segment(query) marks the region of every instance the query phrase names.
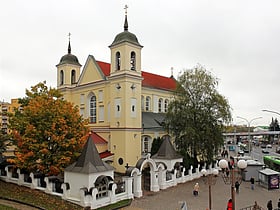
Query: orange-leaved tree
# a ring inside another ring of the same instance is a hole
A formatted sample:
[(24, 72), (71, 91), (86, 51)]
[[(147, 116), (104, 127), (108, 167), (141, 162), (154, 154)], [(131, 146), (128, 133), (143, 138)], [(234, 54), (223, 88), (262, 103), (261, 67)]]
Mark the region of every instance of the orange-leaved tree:
[(86, 121), (80, 116), (78, 108), (73, 106), (73, 104), (62, 99), (61, 95), (57, 89), (47, 87), (45, 82), (41, 82), (31, 88), (31, 90), (26, 90), (26, 98), (19, 99), (22, 109), (16, 111), (14, 115), (9, 119), (10, 127), (14, 132), (12, 133), (17, 144), (17, 149), (15, 153), (15, 158), (10, 160), (12, 162), (18, 167), (26, 170), (30, 172), (37, 172), (49, 175), (56, 175), (64, 171), (64, 168), (74, 161), (75, 161), (83, 146), (87, 135)]

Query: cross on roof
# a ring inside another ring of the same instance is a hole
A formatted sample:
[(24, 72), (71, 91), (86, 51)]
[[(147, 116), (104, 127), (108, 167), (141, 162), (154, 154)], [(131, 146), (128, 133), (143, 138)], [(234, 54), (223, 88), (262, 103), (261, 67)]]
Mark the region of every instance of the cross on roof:
[(125, 10), (125, 15), (127, 15), (127, 11), (128, 7), (126, 4), (124, 8)]

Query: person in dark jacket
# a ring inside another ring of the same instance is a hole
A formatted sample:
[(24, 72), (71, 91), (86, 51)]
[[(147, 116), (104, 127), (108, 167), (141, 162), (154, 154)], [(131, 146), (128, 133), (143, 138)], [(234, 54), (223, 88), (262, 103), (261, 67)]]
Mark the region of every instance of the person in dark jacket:
[(269, 200), (267, 204), (267, 209), (269, 210), (273, 210), (272, 201), (273, 200)]
[(240, 185), (238, 181), (236, 181), (235, 184), (236, 193), (239, 193), (239, 189)]

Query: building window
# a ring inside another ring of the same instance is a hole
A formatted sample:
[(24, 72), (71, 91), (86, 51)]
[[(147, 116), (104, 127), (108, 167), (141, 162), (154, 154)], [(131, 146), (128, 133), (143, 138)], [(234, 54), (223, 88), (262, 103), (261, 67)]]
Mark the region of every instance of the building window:
[(96, 187), (98, 191), (96, 195), (96, 199), (99, 199), (103, 197), (107, 197), (108, 195), (108, 190), (109, 182), (108, 178), (104, 176), (101, 176), (97, 178), (95, 183), (95, 187)]
[(121, 61), (120, 52), (117, 52), (116, 55), (116, 70), (120, 70), (121, 65)]
[(164, 112), (167, 112), (168, 110), (168, 106), (169, 102), (166, 98), (165, 100), (164, 107)]
[(76, 72), (77, 71), (73, 70), (71, 72), (71, 84), (75, 84), (76, 82)]
[(158, 102), (158, 112), (162, 112), (163, 111), (162, 108), (163, 104), (163, 100), (161, 97)]
[(60, 85), (63, 85), (64, 83), (64, 73), (62, 69), (60, 72)]
[(142, 137), (142, 152), (143, 154), (147, 154), (147, 153), (151, 152), (151, 142), (152, 144), (151, 139), (151, 137), (149, 136), (146, 136)]
[(103, 102), (103, 90), (99, 90), (98, 93), (98, 100), (99, 102)]
[(82, 94), (80, 96), (80, 103), (82, 106), (85, 102), (84, 98), (85, 100), (85, 96), (86, 95)]
[(90, 101), (89, 108), (90, 106), (89, 113), (89, 119), (90, 123), (96, 123), (96, 96), (94, 95), (90, 97)]
[(104, 122), (104, 106), (99, 106), (99, 115), (98, 116), (99, 122)]
[(148, 111), (150, 110), (150, 107), (151, 99), (148, 95), (146, 98), (146, 103), (145, 110)]
[(84, 108), (80, 108), (80, 114), (83, 118), (84, 116)]
[(130, 60), (131, 70), (136, 70), (136, 55), (134, 51), (132, 51), (131, 54)]

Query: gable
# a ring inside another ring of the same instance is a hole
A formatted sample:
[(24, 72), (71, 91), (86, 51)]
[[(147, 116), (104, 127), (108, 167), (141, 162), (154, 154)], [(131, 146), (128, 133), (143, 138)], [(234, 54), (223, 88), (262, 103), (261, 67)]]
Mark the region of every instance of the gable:
[[(81, 75), (78, 82), (78, 86), (81, 85), (87, 84), (99, 81), (106, 80), (106, 77), (100, 67), (97, 63), (95, 59), (92, 55), (89, 55), (87, 59), (86, 63), (84, 67)], [(101, 66), (103, 67), (102, 64)]]

